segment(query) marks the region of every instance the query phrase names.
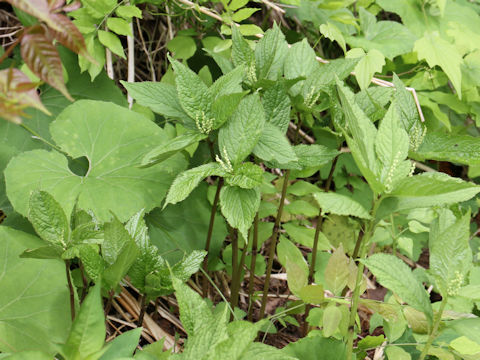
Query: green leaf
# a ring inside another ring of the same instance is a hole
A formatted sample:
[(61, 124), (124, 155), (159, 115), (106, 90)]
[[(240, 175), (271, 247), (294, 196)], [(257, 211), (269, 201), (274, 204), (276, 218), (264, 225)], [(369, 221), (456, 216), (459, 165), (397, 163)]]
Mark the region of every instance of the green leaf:
[(377, 130), (372, 122), (363, 112), (355, 102), (354, 96), (350, 89), (344, 86), (341, 82), (337, 82), (337, 87), (349, 132), (351, 133), (353, 138), (347, 137), (347, 141), (352, 151), (355, 162), (372, 188), (378, 192), (383, 191), (383, 186), (378, 180), (375, 174), (377, 173), (377, 164), (375, 150), (375, 143), (377, 134)]
[(282, 133), (286, 133), (288, 129), (290, 118), (291, 102), (286, 90), (282, 83), (278, 82), (266, 90), (263, 96), (262, 101), (265, 113), (266, 122), (274, 125), (278, 127)]
[(215, 175), (218, 176), (226, 176), (225, 171), (219, 163), (209, 163), (185, 171), (178, 175), (172, 184), (168, 192), (165, 202), (165, 206), (168, 204), (175, 204), (183, 200), (197, 187), (201, 180), (209, 176)]
[(265, 122), (264, 111), (258, 93), (244, 97), (241, 101), (239, 105), (229, 121), (220, 129), (218, 137), (219, 141), (219, 147), (224, 157), (226, 155), (233, 165), (239, 164), (250, 154), (261, 137)]
[(79, 312), (76, 317), (67, 340), (62, 349), (62, 355), (69, 359), (85, 359), (102, 349), (105, 339), (106, 330), (105, 321), (100, 291), (101, 289), (101, 284), (97, 284), (91, 288), (81, 307)]
[(243, 91), (241, 84), (244, 77), (244, 73), (245, 69), (243, 66), (237, 66), (236, 68), (230, 71), (224, 75), (218, 78), (210, 87), (208, 91), (214, 100), (217, 100), (221, 97), (228, 95), (239, 93)]
[(406, 131), (401, 127), (396, 105), (394, 102), (387, 112), (378, 129), (375, 145), (375, 150), (381, 165), (379, 177), (388, 192), (400, 181), (408, 176), (411, 170), (412, 166), (411, 162), (406, 159), (408, 155), (409, 145), (409, 137)]
[(220, 196), (220, 202), (222, 214), (223, 214), (230, 225), (234, 228), (238, 229), (244, 239), (248, 239), (248, 231), (259, 208), (260, 204), (260, 191), (257, 189), (243, 189), (239, 187), (226, 185), (221, 189)]
[[(290, 222), (282, 225), (282, 226), (293, 241), (307, 247), (313, 247), (313, 241), (315, 230), (314, 228), (308, 228), (304, 226), (300, 226), (292, 222)], [(319, 237), (318, 250), (331, 250), (331, 246), (328, 240), (323, 233), (320, 233)]]
[(246, 94), (246, 92), (239, 92), (241, 93), (226, 94), (218, 97), (212, 105), (212, 111), (214, 118), (214, 123), (213, 128), (216, 129), (220, 128), (224, 123), (228, 121), (237, 108), (243, 98)]
[(298, 158), (298, 163), (301, 167), (305, 168), (318, 167), (325, 165), (331, 161), (341, 153), (336, 150), (328, 148), (325, 146), (316, 144), (310, 145), (300, 144), (302, 145), (297, 145), (293, 148)]
[(146, 81), (142, 82), (131, 83), (121, 80), (122, 85), (126, 88), (130, 96), (132, 96), (138, 104), (150, 108), (151, 110), (168, 118), (178, 119), (188, 123), (192, 121), (182, 108), (178, 99), (175, 87), (172, 85), (161, 82), (150, 82)]
[(298, 295), (302, 289), (308, 284), (308, 278), (309, 268), (300, 250), (289, 240), (282, 236), (277, 246), (277, 253), (279, 261), (285, 268), (287, 273), (287, 279), (289, 288), (294, 294)]
[(307, 360), (345, 360), (347, 355), (346, 344), (342, 341), (334, 339), (325, 338), (321, 336), (309, 336), (289, 344), (280, 351), (286, 355), (290, 355), (296, 359)]
[(315, 304), (320, 304), (324, 302), (324, 290), (322, 285), (307, 285), (300, 290), (299, 295), (302, 300), (306, 303)]
[(259, 8), (242, 8), (234, 13), (232, 16), (232, 20), (236, 22), (240, 22), (247, 19), (256, 12), (260, 10)]
[[(292, 45), (289, 49), (285, 59), (284, 68), (284, 74), (287, 79), (294, 79), (300, 77), (308, 78), (316, 69), (320, 67), (316, 59), (316, 55), (314, 51), (308, 43), (307, 39), (303, 39), (303, 40)], [(295, 96), (301, 91), (304, 81), (302, 80), (291, 87), (290, 92)]]
[(337, 42), (344, 52), (345, 54), (346, 50), (346, 43), (344, 37), (342, 33), (338, 28), (337, 26), (330, 22), (325, 23), (327, 24), (321, 24), (320, 27), (320, 33), (331, 40)]
[(109, 17), (106, 22), (108, 28), (114, 32), (119, 35), (129, 36), (133, 36), (131, 28), (129, 23), (125, 20), (121, 18)]
[(137, 165), (148, 149), (166, 141), (167, 136), (163, 130), (146, 118), (117, 105), (98, 101), (81, 100), (67, 107), (51, 125), (52, 138), (72, 159), (84, 156), (90, 161), (86, 176), (77, 176), (69, 169), (67, 159), (61, 154), (54, 151), (37, 150), (23, 153), (10, 161), (5, 173), (9, 199), (20, 214), (27, 215), (28, 201), (24, 194), (39, 189), (49, 192), (61, 205), (66, 213), (70, 214), (77, 198), (79, 208), (92, 210), (99, 221), (109, 221), (111, 216), (110, 210), (114, 210), (121, 221), (126, 221), (142, 207), (147, 211), (159, 205), (176, 173), (183, 168), (185, 161), (182, 157), (173, 157), (163, 165), (140, 170)]
[(322, 213), (330, 213), (338, 215), (353, 216), (358, 217), (364, 219), (370, 219), (371, 217), (368, 212), (361, 204), (354, 200), (350, 197), (340, 194), (332, 192), (317, 192), (312, 194), (322, 210)]
[(401, 347), (399, 346), (388, 346), (385, 352), (389, 360), (411, 360), (411, 355)]
[[(162, 268), (167, 266), (164, 259), (159, 255), (159, 251), (156, 246), (146, 244), (138, 248), (140, 249), (139, 255), (128, 270), (128, 275), (132, 284), (143, 293), (149, 296), (153, 296), (147, 288), (148, 276)], [(169, 271), (168, 267), (166, 271)]]
[(167, 44), (167, 49), (172, 52), (175, 59), (182, 59), (186, 60), (190, 58), (195, 54), (196, 50), (196, 45), (194, 40), (192, 37), (179, 35), (171, 39)]
[(210, 111), (212, 100), (210, 93), (206, 84), (201, 79), (201, 78), (186, 66), (176, 60), (170, 59), (175, 75), (175, 80), (178, 97), (180, 103), (185, 112), (193, 119), (201, 123), (208, 119), (211, 116)]
[(274, 24), (273, 28), (268, 30), (257, 44), (255, 50), (255, 62), (257, 69), (257, 79), (264, 79), (277, 80), (283, 72), (283, 68), (285, 57), (288, 51), (288, 46), (284, 36), (278, 26)]
[(286, 165), (290, 166), (298, 160), (294, 150), (286, 137), (279, 128), (269, 123), (266, 123), (260, 138), (253, 151), (255, 155), (265, 161), (274, 161), (282, 166)]
[(421, 160), (430, 159), (440, 161), (445, 161), (468, 165), (480, 165), (480, 140), (479, 138), (466, 135), (446, 134), (444, 133), (437, 132), (433, 133), (427, 133), (420, 147), (412, 154), (414, 158)]
[(69, 223), (63, 210), (57, 201), (48, 193), (44, 191), (36, 191), (31, 194), (29, 205), (28, 217), (36, 232), (42, 239), (54, 245), (66, 247), (69, 240)]
[(375, 73), (380, 72), (385, 64), (385, 58), (383, 54), (377, 50), (373, 49), (369, 51), (365, 54), (362, 49), (356, 48), (349, 51), (346, 55), (347, 58), (360, 58), (360, 59), (354, 69), (356, 78), (361, 89), (367, 89)]
[(350, 275), (349, 260), (345, 254), (343, 249), (343, 245), (340, 245), (333, 253), (329, 260), (325, 269), (325, 283), (326, 287), (330, 290), (336, 295), (340, 294), (347, 284), (349, 275)]
[(377, 218), (381, 218), (393, 212), (398, 211), (416, 208), (422, 208), (460, 202), (468, 200), (480, 192), (480, 186), (451, 177), (443, 173), (430, 172), (408, 177), (400, 181), (392, 192), (382, 201), (377, 212)]
[(0, 281), (1, 294), (0, 299), (0, 339), (0, 352), (32, 350), (44, 351), (50, 354), (50, 360), (57, 351), (57, 344), (65, 341), (70, 325), (70, 317), (69, 296), (65, 273), (65, 265), (59, 260), (38, 260), (18, 257), (28, 248), (37, 248), (46, 244), (42, 240), (35, 236), (3, 226), (0, 226), (0, 262), (2, 266), (2, 274)]
[(10, 354), (3, 354), (6, 356), (0, 356), (1, 359), (10, 360), (51, 360), (51, 355), (48, 354), (44, 352), (38, 351), (20, 351), (22, 352), (18, 352), (8, 355)]
[(124, 50), (119, 38), (114, 34), (113, 33), (102, 30), (98, 30), (98, 38), (101, 44), (102, 44), (109, 49), (114, 53), (124, 59), (126, 59), (126, 57), (124, 53)]
[(376, 21), (375, 16), (368, 11), (361, 7), (359, 10), (361, 25), (363, 34), (360, 36), (347, 36), (346, 40), (351, 47), (360, 47), (367, 51), (374, 49), (378, 50), (386, 57), (392, 60), (394, 57), (411, 52), (416, 38), (407, 27), (398, 22), (392, 21)]
[(469, 226), (470, 222), (470, 211), (457, 220), (449, 210), (444, 209), (440, 210), (438, 218), (434, 220), (431, 226), (429, 239), (430, 261), (430, 270), (435, 279), (435, 282), (443, 297), (453, 296), (457, 295), (466, 278), (468, 272), (472, 265), (472, 252), (469, 244), (470, 236)]
[(415, 277), (410, 269), (405, 263), (395, 256), (388, 254), (376, 254), (371, 256), (367, 260), (362, 260), (376, 278), (380, 284), (397, 294), (401, 299), (426, 315), (431, 324), (433, 317), (433, 313), (429, 298), (423, 286)]
[(137, 328), (123, 333), (107, 344), (108, 348), (106, 352), (101, 356), (99, 360), (115, 360), (121, 358), (131, 358), (136, 349), (139, 342), (140, 336), (143, 328)]
[(250, 46), (247, 42), (243, 37), (238, 27), (234, 25), (232, 28), (232, 59), (235, 66), (244, 65), (250, 67), (255, 61), (255, 56), (254, 52), (250, 47)]
[(461, 82), (461, 66), (463, 62), (462, 56), (457, 51), (454, 45), (451, 44), (441, 37), (438, 32), (426, 32), (423, 37), (416, 41), (414, 47), (414, 51), (416, 51), (419, 59), (425, 59), (430, 67), (440, 66), (450, 79), (460, 99), (462, 95)]
[(170, 140), (165, 143), (158, 146), (153, 149), (142, 158), (141, 165), (143, 167), (149, 167), (164, 161), (166, 160), (180, 151), (183, 150), (193, 144), (195, 144), (207, 137), (207, 135), (201, 133), (195, 132), (187, 132), (183, 134)]
[(117, 15), (125, 19), (132, 19), (130, 18), (136, 17), (141, 19), (142, 17), (142, 13), (140, 9), (136, 6), (132, 5), (124, 5), (117, 7), (116, 12)]
[(47, 246), (42, 246), (35, 249), (28, 249), (23, 252), (20, 256), (21, 258), (42, 259), (62, 259), (63, 248), (59, 246), (51, 245)]
[(339, 327), (342, 317), (342, 313), (338, 307), (334, 304), (332, 304), (326, 308), (323, 314), (323, 337), (329, 337), (333, 335)]
[(261, 185), (264, 180), (263, 175), (264, 171), (261, 167), (252, 163), (249, 162), (241, 164), (235, 168), (233, 174), (226, 176), (226, 183), (232, 186), (238, 186), (247, 189), (251, 189)]

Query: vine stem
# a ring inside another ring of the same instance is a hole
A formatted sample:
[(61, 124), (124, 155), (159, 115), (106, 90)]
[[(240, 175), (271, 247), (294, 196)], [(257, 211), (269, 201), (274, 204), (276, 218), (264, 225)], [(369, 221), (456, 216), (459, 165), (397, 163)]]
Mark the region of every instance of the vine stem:
[(268, 292), (270, 284), (270, 280), (273, 264), (276, 247), (278, 238), (279, 232), (280, 223), (283, 212), (283, 210), (290, 173), (290, 170), (286, 170), (286, 171), (283, 177), (283, 181), (282, 192), (280, 202), (275, 221), (269, 249), (269, 256), (267, 266), (261, 305), (259, 316), (260, 319), (264, 318)]
[[(205, 273), (208, 273), (208, 255), (211, 243), (211, 241), (215, 219), (215, 217), (219, 201), (220, 193), (222, 187), (224, 182), (223, 178), (220, 178), (217, 187), (211, 211), (210, 218), (209, 226), (207, 236), (205, 247), (206, 255), (203, 261), (202, 267)], [(205, 277), (203, 277), (202, 285), (203, 293), (203, 297), (208, 297), (209, 285), (208, 279)]]
[(444, 298), (443, 296), (440, 306), (440, 308), (435, 317), (434, 323), (433, 326), (432, 331), (429, 336), (427, 342), (424, 347), (419, 358), (419, 360), (424, 360), (427, 354), (429, 349), (433, 342), (436, 336), (437, 331), (441, 321), (442, 316), (446, 306), (448, 299), (446, 295)]
[[(353, 343), (355, 335), (355, 323), (357, 312), (360, 295), (360, 286), (363, 274), (364, 268), (363, 262), (359, 262), (357, 269), (357, 273), (354, 290), (351, 300), (349, 324), (348, 330), (347, 351), (347, 355), (346, 359), (351, 359), (353, 352)], [(358, 254), (358, 258), (361, 259), (365, 258), (366, 248), (365, 243), (368, 243), (372, 235), (376, 222), (375, 220), (377, 208), (381, 202), (381, 198), (375, 201), (372, 212), (372, 220), (370, 220), (364, 232), (359, 234), (352, 259), (356, 259)], [(377, 198), (375, 194), (375, 198)]]
[(257, 254), (258, 238), (258, 229), (259, 217), (257, 213), (254, 219), (252, 249), (250, 265), (249, 284), (248, 292), (249, 298), (249, 306), (248, 313), (247, 317), (248, 321), (252, 321), (253, 315), (253, 300), (252, 298), (255, 275), (256, 259)]
[[(314, 275), (317, 255), (318, 247), (319, 235), (322, 229), (323, 222), (322, 209), (320, 209), (317, 217), (317, 221), (315, 229), (314, 239), (312, 251), (312, 257), (309, 270), (308, 283), (311, 284), (314, 282)], [(338, 154), (334, 159), (332, 163), (331, 168), (324, 187), (325, 192), (328, 192), (330, 190), (333, 178), (334, 173), (338, 159)], [(309, 314), (311, 308), (311, 304), (307, 304), (305, 311), (305, 320), (303, 326), (303, 333), (305, 337), (308, 334), (309, 328), (306, 320)]]
[(70, 270), (70, 262), (69, 260), (65, 260), (65, 266), (67, 281), (69, 289), (70, 297), (70, 298), (71, 320), (74, 321), (75, 317), (75, 300), (73, 284), (72, 285)]

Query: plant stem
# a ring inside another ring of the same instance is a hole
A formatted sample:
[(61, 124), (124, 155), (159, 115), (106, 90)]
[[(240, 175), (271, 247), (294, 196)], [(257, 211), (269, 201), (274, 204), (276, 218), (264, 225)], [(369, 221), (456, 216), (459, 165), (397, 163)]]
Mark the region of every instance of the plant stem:
[(252, 245), (252, 249), (250, 265), (249, 284), (248, 292), (249, 300), (248, 321), (252, 321), (253, 313), (253, 300), (252, 298), (255, 275), (256, 259), (257, 254), (258, 236), (258, 226), (259, 218), (257, 213), (254, 219), (253, 236)]
[[(246, 253), (248, 249), (248, 242), (245, 242), (244, 248), (243, 248), (239, 264), (238, 265), (236, 273), (236, 276), (232, 285), (231, 296), (231, 306), (233, 310), (234, 308), (238, 306), (238, 302), (240, 286), (242, 281), (242, 274), (243, 268), (245, 263)], [(230, 319), (233, 320), (233, 314)]]
[(280, 202), (277, 213), (272, 234), (271, 241), (269, 249), (269, 256), (267, 266), (261, 306), (259, 314), (259, 319), (264, 318), (267, 299), (268, 292), (270, 284), (270, 280), (273, 264), (275, 254), (279, 231), (280, 223), (283, 212), (283, 210), (286, 194), (290, 172), (291, 171), (287, 169), (283, 177), (283, 181), (282, 192)]
[(28, 126), (24, 123), (21, 123), (20, 126), (30, 133), (33, 137), (37, 139), (56, 150), (64, 155), (68, 156), (70, 156), (59, 148), (59, 147), (45, 139), (38, 133), (34, 130)]
[(140, 311), (137, 324), (138, 327), (142, 327), (143, 323), (143, 321), (147, 306), (146, 301), (147, 298), (145, 294), (141, 295), (140, 310)]
[(105, 315), (106, 317), (109, 313), (112, 305), (113, 300), (114, 292), (115, 291), (111, 290), (109, 292), (109, 297), (106, 304), (105, 309)]
[(75, 317), (75, 300), (73, 284), (72, 285), (70, 270), (70, 262), (69, 260), (65, 260), (65, 266), (67, 281), (69, 289), (70, 297), (70, 298), (71, 320), (74, 321)]
[[(224, 182), (223, 178), (220, 178), (217, 187), (214, 200), (211, 211), (210, 218), (209, 226), (207, 236), (205, 247), (206, 255), (203, 261), (203, 265), (202, 266), (205, 273), (208, 273), (208, 255), (211, 243), (211, 241), (215, 219), (215, 217), (219, 201), (220, 191), (222, 187)], [(204, 275), (202, 283), (203, 297), (208, 297), (209, 287), (208, 279)]]
[(238, 250), (239, 252), (238, 243), (238, 233), (233, 229), (231, 229), (231, 233), (232, 255), (232, 283), (230, 291), (231, 291), (231, 295), (230, 297), (232, 300), (233, 296), (232, 290), (233, 292), (234, 285), (236, 282), (238, 270)]
[(442, 316), (446, 306), (448, 299), (446, 295), (444, 298), (443, 296), (441, 303), (440, 308), (435, 317), (433, 326), (432, 331), (429, 336), (427, 342), (424, 347), (420, 356), (419, 360), (424, 360), (424, 359), (428, 353), (428, 351), (436, 336), (437, 331), (441, 321)]
[[(355, 323), (357, 312), (360, 295), (360, 286), (363, 275), (364, 267), (364, 263), (359, 262), (357, 269), (357, 273), (354, 290), (351, 300), (350, 315), (348, 331), (347, 352), (347, 359), (351, 359), (353, 352), (353, 343), (355, 335)], [(355, 260), (356, 258), (363, 259), (365, 256), (366, 248), (363, 244), (369, 242), (376, 224), (376, 220), (375, 220), (377, 208), (381, 202), (381, 198), (374, 202), (372, 213), (372, 218), (369, 222), (364, 232), (359, 234), (352, 258)], [(375, 200), (377, 198), (375, 194), (374, 196)]]
[[(309, 271), (308, 283), (311, 284), (314, 282), (314, 274), (315, 270), (318, 247), (319, 235), (321, 231), (324, 219), (322, 215), (322, 209), (320, 209), (317, 217), (317, 221), (315, 230), (313, 246), (312, 251), (312, 256)], [(338, 156), (336, 156), (332, 163), (331, 168), (324, 187), (325, 192), (329, 192), (333, 178), (333, 174), (338, 160)], [(311, 308), (311, 304), (307, 304), (306, 307), (304, 316), (305, 320), (303, 324), (303, 335), (305, 336), (308, 334), (309, 328), (306, 320), (309, 314)]]

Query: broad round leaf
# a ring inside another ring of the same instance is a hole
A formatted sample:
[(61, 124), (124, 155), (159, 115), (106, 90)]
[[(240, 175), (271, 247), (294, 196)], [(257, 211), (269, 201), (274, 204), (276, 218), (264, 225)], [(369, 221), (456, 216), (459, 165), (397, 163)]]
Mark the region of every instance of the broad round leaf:
[(101, 221), (108, 221), (111, 217), (110, 210), (114, 211), (121, 221), (125, 221), (143, 207), (147, 212), (160, 204), (176, 172), (182, 169), (185, 163), (181, 157), (175, 156), (165, 162), (165, 169), (170, 168), (168, 173), (160, 166), (143, 169), (136, 167), (148, 150), (162, 142), (167, 141), (167, 137), (163, 130), (144, 117), (112, 103), (82, 100), (66, 108), (49, 127), (53, 140), (67, 153), (73, 158), (85, 156), (89, 162), (88, 171), (84, 177), (76, 175), (69, 169), (67, 157), (55, 151), (36, 150), (23, 153), (13, 159), (6, 168), (5, 173), (8, 197), (16, 210), (23, 215), (27, 214), (29, 192), (37, 189), (44, 190), (52, 194), (62, 206), (67, 214), (71, 213), (75, 199), (78, 197), (78, 207), (85, 209), (91, 209)]

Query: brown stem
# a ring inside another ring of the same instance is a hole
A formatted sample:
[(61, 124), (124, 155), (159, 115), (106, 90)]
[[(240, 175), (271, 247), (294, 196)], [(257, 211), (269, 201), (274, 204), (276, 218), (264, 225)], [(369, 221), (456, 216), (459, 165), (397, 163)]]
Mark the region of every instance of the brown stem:
[[(245, 242), (244, 248), (243, 248), (239, 264), (238, 265), (236, 273), (236, 277), (233, 284), (232, 288), (231, 297), (231, 307), (233, 310), (238, 306), (239, 292), (242, 280), (242, 274), (243, 268), (245, 264), (246, 253), (248, 250), (248, 245), (247, 247), (248, 242)], [(231, 315), (231, 322), (233, 319), (233, 312)]]
[(141, 295), (140, 309), (139, 318), (138, 316), (137, 326), (140, 327), (143, 325), (143, 321), (146, 310), (147, 305), (146, 302), (147, 298), (146, 295)]
[[(210, 218), (209, 226), (207, 236), (205, 247), (206, 255), (203, 261), (203, 269), (205, 274), (208, 274), (208, 255), (211, 243), (211, 240), (213, 232), (215, 217), (219, 201), (220, 191), (222, 187), (224, 182), (223, 178), (220, 178), (217, 187), (214, 200), (211, 211)], [(208, 298), (209, 287), (209, 283), (207, 278), (204, 274), (202, 284), (203, 296)]]
[(280, 225), (286, 194), (290, 172), (290, 170), (286, 170), (284, 175), (283, 180), (282, 192), (280, 202), (275, 221), (269, 249), (269, 256), (267, 266), (261, 306), (259, 314), (260, 319), (264, 318), (267, 299), (268, 292), (270, 284), (270, 280), (273, 264), (274, 258), (278, 237)]
[(69, 260), (65, 260), (65, 266), (67, 281), (69, 289), (70, 297), (70, 298), (71, 320), (74, 321), (75, 317), (75, 300), (73, 284), (72, 285), (70, 270), (70, 262)]
[(114, 292), (115, 291), (111, 290), (109, 292), (109, 297), (106, 304), (105, 309), (105, 315), (106, 317), (109, 313), (112, 305), (113, 300)]
[(257, 213), (254, 220), (254, 228), (252, 246), (251, 259), (250, 263), (249, 286), (248, 290), (249, 300), (248, 321), (252, 321), (253, 315), (253, 289), (255, 276), (256, 258), (257, 254), (258, 236), (258, 226), (259, 218)]

